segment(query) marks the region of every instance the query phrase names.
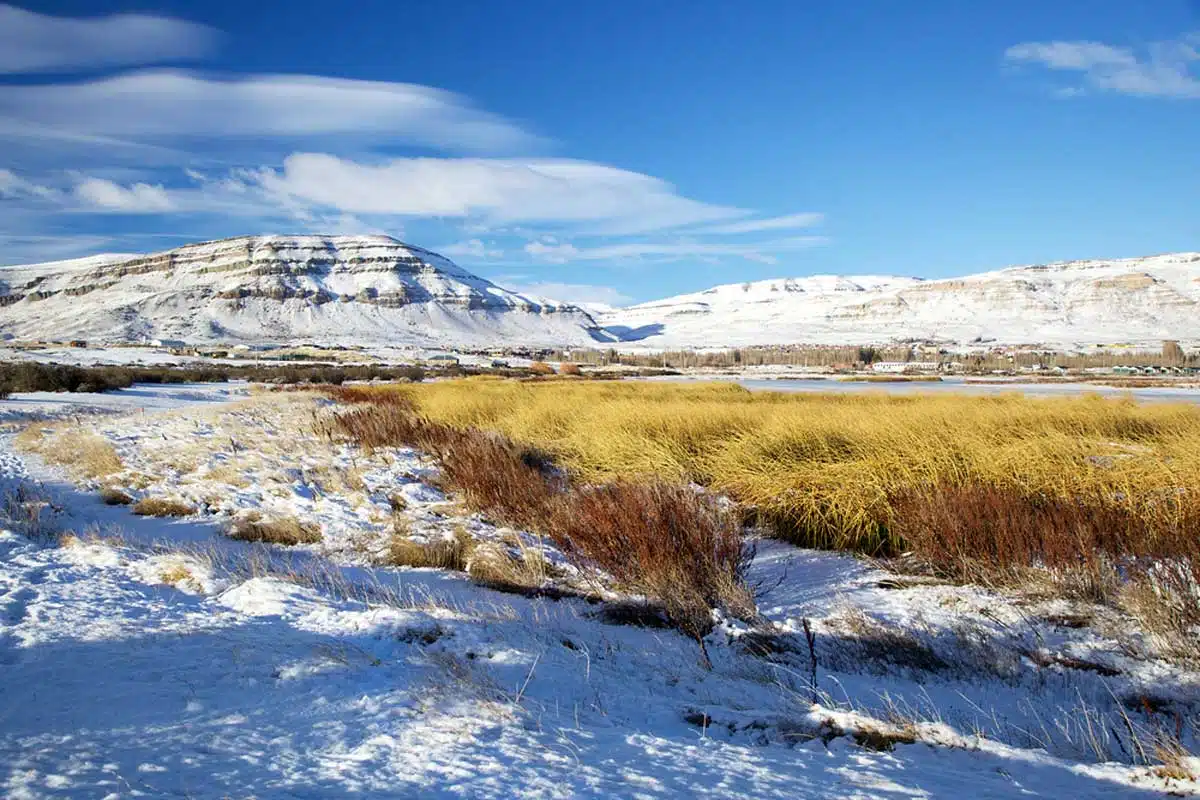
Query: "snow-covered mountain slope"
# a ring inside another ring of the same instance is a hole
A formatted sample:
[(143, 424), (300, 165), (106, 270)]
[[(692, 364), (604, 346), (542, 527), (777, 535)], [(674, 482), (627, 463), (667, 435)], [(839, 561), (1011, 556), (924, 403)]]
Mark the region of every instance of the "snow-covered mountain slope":
[(689, 347), (796, 343), (845, 344), (920, 339), (966, 344), (980, 339), (999, 343), (1060, 345), (1127, 342), (1154, 346), (1163, 339), (1200, 340), (1200, 253), (1183, 253), (1112, 261), (1077, 261), (1018, 267), (945, 280), (867, 276), (819, 276), (728, 285), (599, 314), (598, 320), (621, 338), (654, 347)]
[(310, 341), (335, 344), (406, 344), (460, 346), (503, 344), (528, 345), (582, 345), (609, 339), (586, 312), (573, 305), (532, 300), (471, 274), (440, 255), (382, 236), (256, 236), (208, 242), (144, 256), (96, 256), (78, 260), (0, 269), (0, 331), (22, 339), (82, 339), (125, 342), (153, 337), (198, 341)]

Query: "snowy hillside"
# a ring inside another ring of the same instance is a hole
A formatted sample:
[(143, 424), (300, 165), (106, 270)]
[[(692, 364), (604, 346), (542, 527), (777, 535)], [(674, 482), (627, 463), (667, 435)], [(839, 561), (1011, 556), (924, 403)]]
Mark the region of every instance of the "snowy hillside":
[(1017, 267), (951, 279), (926, 281), (915, 278), (824, 276), (723, 285), (704, 291), (647, 303), (599, 315), (598, 320), (621, 338), (654, 347), (686, 347), (799, 343), (838, 344), (880, 342), (914, 338), (966, 344), (978, 339), (1014, 344), (1032, 343), (1059, 345), (1125, 342), (1156, 345), (1163, 339), (1200, 340), (1200, 253), (1184, 253), (1111, 261), (1079, 261)]
[(534, 300), (506, 290), (469, 273), (443, 257), (385, 236), (258, 236), (208, 242), (144, 256), (95, 256), (79, 260), (0, 269), (0, 331), (24, 340), (77, 338), (125, 342), (153, 337), (200, 341), (312, 341), (341, 344), (408, 344), (458, 346), (497, 344), (587, 344), (605, 337), (588, 314), (573, 305)]

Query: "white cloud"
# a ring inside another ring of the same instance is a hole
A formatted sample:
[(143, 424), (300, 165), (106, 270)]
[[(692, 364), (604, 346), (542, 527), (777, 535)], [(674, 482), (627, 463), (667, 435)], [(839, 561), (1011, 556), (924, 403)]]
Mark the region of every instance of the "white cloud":
[(813, 227), (820, 224), (824, 221), (824, 215), (816, 212), (804, 212), (788, 215), (768, 218), (752, 219), (697, 229), (689, 232), (697, 234), (734, 234)]
[(164, 187), (140, 182), (126, 187), (109, 180), (94, 178), (88, 178), (77, 185), (74, 190), (75, 196), (85, 204), (102, 210), (126, 213), (159, 213), (172, 210), (175, 206)]
[(49, 199), (54, 199), (58, 196), (58, 192), (50, 187), (37, 184), (21, 177), (7, 169), (0, 168), (0, 198), (11, 199), (26, 197)]
[[(1200, 79), (1195, 65), (1200, 61), (1200, 34), (1191, 34), (1179, 40), (1155, 43), (1149, 46), (1144, 57), (1139, 57), (1132, 48), (1114, 46), (1098, 42), (1078, 41), (1031, 42), (1012, 46), (1005, 53), (1005, 59), (1011, 63), (1040, 64), (1048, 69), (1081, 72), (1087, 87), (1099, 90), (1146, 96), (1200, 98)], [(1068, 94), (1082, 94), (1080, 87), (1072, 87)]]
[(472, 239), (465, 241), (459, 242), (444, 246), (437, 249), (440, 254), (450, 257), (464, 257), (480, 259), (493, 259), (503, 257), (504, 253), (502, 249), (488, 247), (481, 239)]
[(791, 237), (750, 244), (728, 244), (685, 242), (632, 242), (581, 248), (569, 243), (555, 245), (537, 241), (526, 244), (523, 250), (533, 258), (551, 263), (566, 263), (576, 261), (637, 259), (647, 257), (656, 257), (666, 261), (687, 258), (738, 257), (770, 264), (778, 262), (775, 253), (802, 249), (822, 244), (826, 241), (823, 237), (807, 236), (803, 237)]
[(473, 108), (466, 99), (454, 93), (422, 85), (295, 75), (261, 75), (211, 77), (180, 70), (146, 70), (93, 81), (67, 84), (0, 86), (0, 135), (58, 138), (86, 143), (107, 137), (146, 139), (209, 137), (312, 137), (339, 134), (384, 137), (389, 141), (465, 150), (508, 150), (536, 145), (540, 141), (504, 118)]
[(376, 165), (359, 163), (327, 154), (305, 153), (289, 155), (280, 171), (266, 169), (246, 177), (281, 202), (360, 213), (467, 218), (481, 217), (494, 222), (602, 223), (621, 232), (647, 231), (741, 216), (743, 211), (695, 201), (677, 194), (671, 185), (654, 177), (590, 162), (559, 159), (479, 159), (403, 158)]
[(0, 4), (0, 73), (29, 73), (61, 71), (73, 68), (139, 64), (200, 57), (211, 50), (217, 38), (216, 31), (206, 26), (177, 19), (139, 14), (120, 14), (92, 19), (76, 19), (51, 16), (21, 9), (9, 4)]
[(611, 287), (587, 284), (578, 284), (547, 281), (541, 282), (508, 285), (505, 287), (522, 294), (542, 297), (574, 304), (598, 304), (617, 306), (628, 304), (633, 298)]

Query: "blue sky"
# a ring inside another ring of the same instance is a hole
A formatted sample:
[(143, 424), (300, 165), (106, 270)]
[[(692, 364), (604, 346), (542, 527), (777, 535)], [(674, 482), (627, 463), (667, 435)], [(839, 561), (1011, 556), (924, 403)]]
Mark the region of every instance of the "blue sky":
[(1200, 7), (1195, 0), (968, 3), (824, 2), (493, 2), (149, 2), (54, 2), (0, 6), (0, 265), (110, 251), (149, 251), (207, 238), (266, 232), (387, 233), (438, 251), (507, 286), (575, 300), (639, 301), (723, 283), (814, 273), (887, 273), (940, 277), (1019, 263), (1200, 249)]

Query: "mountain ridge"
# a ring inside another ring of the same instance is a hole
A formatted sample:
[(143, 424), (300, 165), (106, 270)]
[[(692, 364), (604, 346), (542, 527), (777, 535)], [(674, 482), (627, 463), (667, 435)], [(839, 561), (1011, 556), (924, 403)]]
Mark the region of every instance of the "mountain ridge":
[(1186, 252), (1112, 260), (1077, 260), (1018, 266), (950, 278), (928, 279), (873, 275), (822, 275), (733, 283), (634, 305), (597, 315), (597, 321), (629, 343), (647, 347), (720, 347), (757, 345), (870, 343), (918, 339), (964, 346), (983, 341), (1001, 344), (1044, 344), (1058, 346), (1128, 343), (1147, 345), (1165, 339), (1200, 340), (1200, 252)]
[(0, 333), (19, 339), (85, 339), (111, 343), (173, 337), (189, 341), (306, 342), (347, 345), (412, 345), (442, 347), (511, 346), (685, 348), (802, 344), (859, 344), (919, 340), (966, 346), (980, 343), (1045, 345), (1055, 347), (1124, 343), (1149, 346), (1168, 338), (1200, 344), (1200, 252), (1105, 260), (1077, 260), (1017, 266), (956, 277), (933, 279), (879, 275), (818, 275), (726, 284), (621, 308), (567, 303), (510, 291), (476, 275), (435, 252), (382, 235), (328, 236), (305, 234), (230, 237), (143, 255), (109, 254), (0, 269)]
[(609, 339), (586, 312), (574, 305), (534, 300), (480, 278), (437, 253), (385, 236), (266, 235), (225, 238), (132, 257), (113, 255), (0, 269), (0, 331), (18, 338), (79, 338), (122, 341), (167, 337), (196, 341), (308, 341), (339, 344), (416, 344), (438, 346), (487, 343), (497, 339), (531, 344), (582, 345)]

